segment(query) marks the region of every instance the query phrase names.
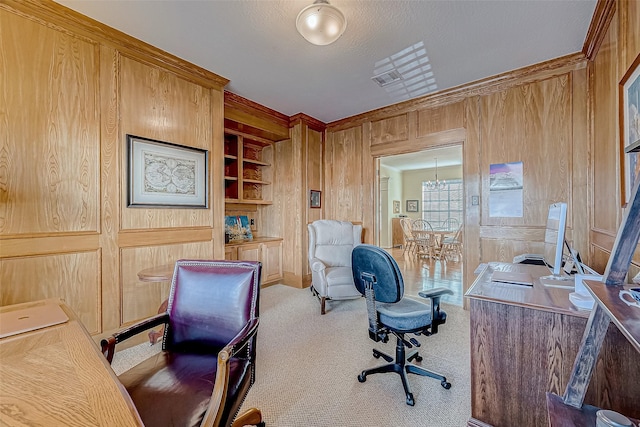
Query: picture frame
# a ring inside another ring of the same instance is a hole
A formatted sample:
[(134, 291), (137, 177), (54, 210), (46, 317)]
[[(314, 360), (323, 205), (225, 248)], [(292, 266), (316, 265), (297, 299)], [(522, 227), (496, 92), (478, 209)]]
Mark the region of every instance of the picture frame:
[(393, 200), (393, 213), (395, 214), (399, 214), (400, 212), (400, 201), (398, 200)]
[(406, 211), (409, 212), (419, 212), (419, 201), (417, 200), (407, 200), (406, 203)]
[(321, 208), (321, 191), (317, 190), (310, 190), (309, 207), (312, 208)]
[(621, 198), (623, 208), (628, 203), (634, 183), (640, 178), (640, 131), (640, 54), (637, 56), (619, 83), (619, 101), (620, 127), (619, 131), (620, 135), (620, 148), (621, 179), (622, 186), (621, 193)]
[(164, 208), (208, 208), (208, 158), (209, 154), (207, 150), (180, 145), (127, 134), (127, 203), (127, 207)]

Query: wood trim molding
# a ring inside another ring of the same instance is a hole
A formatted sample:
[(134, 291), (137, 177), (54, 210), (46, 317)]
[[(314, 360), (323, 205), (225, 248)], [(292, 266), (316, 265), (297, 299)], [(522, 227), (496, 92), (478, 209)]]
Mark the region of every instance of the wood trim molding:
[(156, 246), (172, 245), (173, 244), (199, 242), (206, 242), (216, 240), (212, 237), (213, 229), (209, 227), (197, 227), (191, 229), (187, 228), (171, 229), (136, 230), (122, 231), (118, 233), (118, 247), (121, 249), (131, 247)]
[(158, 65), (190, 81), (206, 87), (221, 90), (230, 80), (181, 59), (164, 51), (61, 5), (50, 0), (1, 0), (0, 8), (40, 22), (50, 27), (60, 29), (68, 33), (71, 31), (74, 36), (78, 36), (112, 46), (117, 50), (148, 63)]
[(588, 60), (593, 60), (596, 56), (609, 27), (611, 21), (616, 11), (616, 0), (598, 0), (585, 40), (582, 51)]
[(330, 132), (349, 128), (365, 122), (397, 115), (404, 112), (445, 105), (461, 101), (474, 96), (481, 96), (505, 90), (509, 88), (546, 79), (586, 67), (587, 61), (582, 51), (564, 56), (479, 80), (448, 89), (429, 95), (367, 112), (344, 119), (328, 123), (327, 127)]
[(294, 115), (289, 118), (289, 127), (292, 127), (300, 123), (300, 124), (304, 123), (310, 128), (317, 131), (322, 132), (326, 129), (326, 123), (320, 121), (314, 118), (303, 113), (299, 113)]

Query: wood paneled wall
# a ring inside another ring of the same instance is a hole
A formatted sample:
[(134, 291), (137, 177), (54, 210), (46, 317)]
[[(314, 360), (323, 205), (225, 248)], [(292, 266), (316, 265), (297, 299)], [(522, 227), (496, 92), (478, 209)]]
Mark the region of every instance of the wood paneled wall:
[[(0, 4), (0, 107), (3, 118), (0, 135), (0, 305), (57, 297), (63, 298), (93, 334), (101, 334), (155, 313), (168, 292), (168, 284), (140, 283), (136, 272), (181, 258), (224, 258), (223, 224), (224, 210), (223, 172), (221, 167), (223, 127), (223, 87), (228, 81), (47, 0), (27, 2), (7, 0)], [(127, 207), (127, 133), (139, 136), (210, 150), (209, 203), (208, 209), (152, 209)]]
[[(455, 144), (463, 144), (463, 167), (465, 186), (465, 288), (474, 280), (473, 271), (480, 261), (509, 261), (517, 254), (527, 252), (541, 253), (548, 206), (552, 202), (565, 201), (569, 204), (568, 236), (582, 253), (587, 253), (588, 195), (587, 191), (589, 144), (586, 138), (587, 120), (586, 96), (587, 92), (586, 61), (576, 54), (550, 62), (511, 73), (510, 77), (499, 76), (484, 85), (470, 84), (466, 98), (462, 89), (423, 98), (422, 104), (412, 101), (329, 124), (327, 134), (327, 156), (326, 179), (330, 189), (327, 216), (362, 221), (366, 229), (377, 230), (373, 204), (369, 202), (377, 191), (373, 158)], [(522, 218), (493, 218), (489, 216), (489, 167), (492, 163), (524, 162), (524, 214)], [(471, 205), (471, 196), (480, 196), (480, 206)], [(352, 168), (354, 164), (363, 164), (363, 169)]]
[[(307, 224), (316, 220), (324, 218), (326, 214), (327, 187), (324, 186), (325, 163), (324, 152), (324, 124), (304, 114), (298, 114), (290, 118), (290, 139), (275, 143), (274, 166), (274, 205), (264, 207), (267, 228), (273, 234), (283, 237), (283, 265), (284, 283), (291, 286), (302, 287), (310, 284), (310, 272), (308, 268), (308, 237)], [(318, 190), (322, 192), (320, 209), (309, 207), (309, 190)]]
[[(640, 1), (618, 1), (605, 11), (611, 14), (609, 26), (601, 29), (601, 44), (588, 68), (589, 72), (589, 104), (591, 120), (590, 137), (590, 144), (593, 155), (591, 190), (592, 210), (590, 226), (590, 256), (593, 266), (601, 272), (605, 269), (622, 215), (624, 202), (622, 192), (623, 163), (624, 155), (621, 151), (618, 94), (619, 83), (626, 72), (640, 53)], [(640, 251), (636, 251), (631, 271), (634, 275), (640, 265)]]

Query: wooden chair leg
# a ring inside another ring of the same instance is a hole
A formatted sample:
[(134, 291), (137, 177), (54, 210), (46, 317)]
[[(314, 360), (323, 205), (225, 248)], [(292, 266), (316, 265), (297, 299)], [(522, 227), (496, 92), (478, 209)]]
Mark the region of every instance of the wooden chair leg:
[(250, 408), (244, 412), (236, 417), (231, 425), (233, 427), (239, 427), (249, 425), (264, 427), (264, 423), (262, 419), (262, 415), (260, 410), (256, 408)]
[(321, 297), (321, 315), (323, 315), (327, 312), (325, 311), (326, 305), (326, 297)]

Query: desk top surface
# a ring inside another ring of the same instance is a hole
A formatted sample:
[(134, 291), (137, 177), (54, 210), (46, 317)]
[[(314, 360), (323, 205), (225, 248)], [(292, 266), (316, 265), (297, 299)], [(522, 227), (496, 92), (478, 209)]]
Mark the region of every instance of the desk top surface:
[[(511, 305), (567, 314), (583, 317), (589, 317), (590, 310), (582, 310), (573, 305), (569, 299), (569, 293), (574, 292), (574, 288), (564, 288), (546, 286), (540, 281), (540, 277), (550, 275), (549, 270), (546, 266), (492, 262), (487, 264), (467, 291), (464, 296), (473, 299), (484, 300)], [(494, 271), (508, 271), (529, 273), (533, 281), (533, 286), (492, 282), (491, 278)]]
[(69, 318), (68, 322), (0, 339), (0, 407), (12, 409), (0, 411), (0, 425), (46, 425), (85, 426), (142, 426), (141, 421), (132, 401), (92, 339), (75, 315), (67, 306), (58, 300), (45, 300), (31, 303), (0, 307), (0, 313), (55, 303), (59, 304)]

